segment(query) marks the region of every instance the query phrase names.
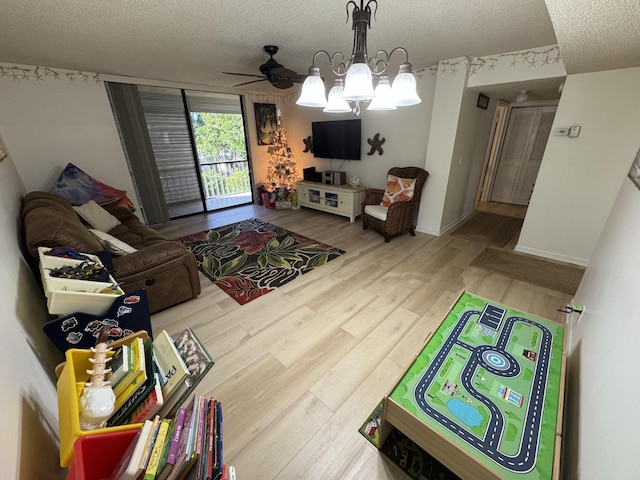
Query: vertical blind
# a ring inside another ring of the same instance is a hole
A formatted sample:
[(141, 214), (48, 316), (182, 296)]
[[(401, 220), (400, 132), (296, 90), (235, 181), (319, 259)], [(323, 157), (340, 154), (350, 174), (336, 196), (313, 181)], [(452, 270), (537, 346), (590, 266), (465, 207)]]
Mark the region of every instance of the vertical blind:
[[(200, 183), (193, 147), (181, 90), (170, 88), (139, 86), (138, 89), (155, 157), (157, 167), (165, 196), (165, 202), (169, 205), (176, 203), (201, 200)], [(204, 209), (203, 205), (194, 204), (195, 210), (200, 212)]]
[(125, 84), (112, 82), (105, 82), (106, 88), (119, 132), (125, 155), (131, 170), (145, 220), (152, 225), (167, 222), (170, 218), (164, 199), (164, 195), (155, 162), (154, 154), (147, 128), (141, 103), (136, 85)]

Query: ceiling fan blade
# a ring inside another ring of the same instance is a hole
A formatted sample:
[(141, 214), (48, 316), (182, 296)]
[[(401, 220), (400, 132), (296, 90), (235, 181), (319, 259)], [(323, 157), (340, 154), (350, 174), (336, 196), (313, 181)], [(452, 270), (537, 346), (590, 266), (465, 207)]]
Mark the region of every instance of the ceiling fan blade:
[(243, 73), (225, 72), (221, 72), (221, 73), (225, 74), (241, 76), (246, 76), (262, 78), (263, 77), (262, 75), (248, 74)]
[(273, 69), (269, 72), (269, 76), (275, 80), (284, 79), (297, 83), (303, 83), (307, 76), (305, 75), (301, 75), (292, 70), (283, 67)]
[(250, 81), (234, 85), (232, 86), (235, 87), (236, 87), (250, 84), (255, 83), (267, 81), (267, 79), (266, 78), (262, 78), (262, 79)]
[(294, 83), (290, 80), (285, 78), (281, 78), (274, 82), (272, 82), (272, 85), (280, 89), (287, 89), (292, 87)]
[(282, 66), (272, 68), (269, 72), (270, 75), (282, 78), (283, 77), (289, 77), (296, 74), (297, 73), (293, 71)]

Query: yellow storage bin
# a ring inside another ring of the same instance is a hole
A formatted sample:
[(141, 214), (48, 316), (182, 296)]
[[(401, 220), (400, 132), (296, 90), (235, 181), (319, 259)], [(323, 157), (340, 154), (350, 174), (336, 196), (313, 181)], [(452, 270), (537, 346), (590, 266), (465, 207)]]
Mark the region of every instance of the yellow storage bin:
[[(90, 377), (85, 371), (92, 366), (88, 360), (94, 355), (90, 350), (82, 349), (70, 349), (65, 352), (66, 362), (61, 372), (57, 383), (60, 442), (60, 467), (67, 467), (71, 464), (73, 457), (73, 449), (74, 443), (78, 438), (91, 435), (136, 429), (141, 427), (142, 423), (131, 424), (85, 431), (80, 428), (79, 405), (79, 399), (82, 393), (84, 384)], [(122, 343), (126, 343), (139, 336), (145, 339), (149, 337), (146, 331), (141, 331), (126, 338)]]

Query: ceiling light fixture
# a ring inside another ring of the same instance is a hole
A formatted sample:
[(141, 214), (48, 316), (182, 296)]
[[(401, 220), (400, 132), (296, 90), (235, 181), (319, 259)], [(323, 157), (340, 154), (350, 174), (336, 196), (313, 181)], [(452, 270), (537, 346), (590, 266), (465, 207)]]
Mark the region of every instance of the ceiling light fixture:
[[(358, 116), (360, 112), (360, 103), (371, 101), (368, 110), (394, 110), (399, 106), (415, 105), (421, 102), (416, 90), (416, 80), (412, 73), (412, 67), (408, 60), (408, 52), (402, 47), (396, 47), (388, 53), (384, 50), (380, 50), (372, 57), (368, 58), (366, 36), (370, 26), (371, 4), (375, 4), (374, 19), (377, 8), (377, 0), (368, 0), (366, 4), (361, 0), (359, 7), (354, 0), (349, 0), (346, 5), (347, 21), (349, 20), (349, 7), (354, 6), (351, 14), (353, 21), (354, 40), (351, 56), (347, 60), (340, 51), (331, 55), (325, 50), (317, 51), (313, 57), (313, 65), (309, 68), (308, 75), (303, 84), (300, 96), (296, 103), (302, 106), (323, 107), (325, 112), (342, 112), (351, 111)], [(316, 63), (318, 56), (325, 54), (333, 73), (336, 77), (327, 102), (324, 83), (320, 75), (320, 69)], [(392, 83), (387, 73), (387, 69), (391, 58), (397, 52), (404, 53), (404, 62), (400, 65), (399, 70)], [(375, 77), (378, 81), (374, 90), (373, 82)], [(354, 102), (354, 107), (350, 106), (348, 102)]]
[(528, 99), (528, 97), (527, 90), (520, 90), (519, 94), (516, 96), (515, 101), (517, 103), (523, 103), (527, 101)]

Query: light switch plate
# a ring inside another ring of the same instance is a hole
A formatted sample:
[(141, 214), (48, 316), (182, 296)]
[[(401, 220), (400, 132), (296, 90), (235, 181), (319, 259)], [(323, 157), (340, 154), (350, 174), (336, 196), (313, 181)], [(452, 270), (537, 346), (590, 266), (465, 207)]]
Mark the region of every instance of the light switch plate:
[(560, 128), (556, 128), (554, 132), (554, 136), (568, 136), (569, 132), (569, 127), (558, 127)]

